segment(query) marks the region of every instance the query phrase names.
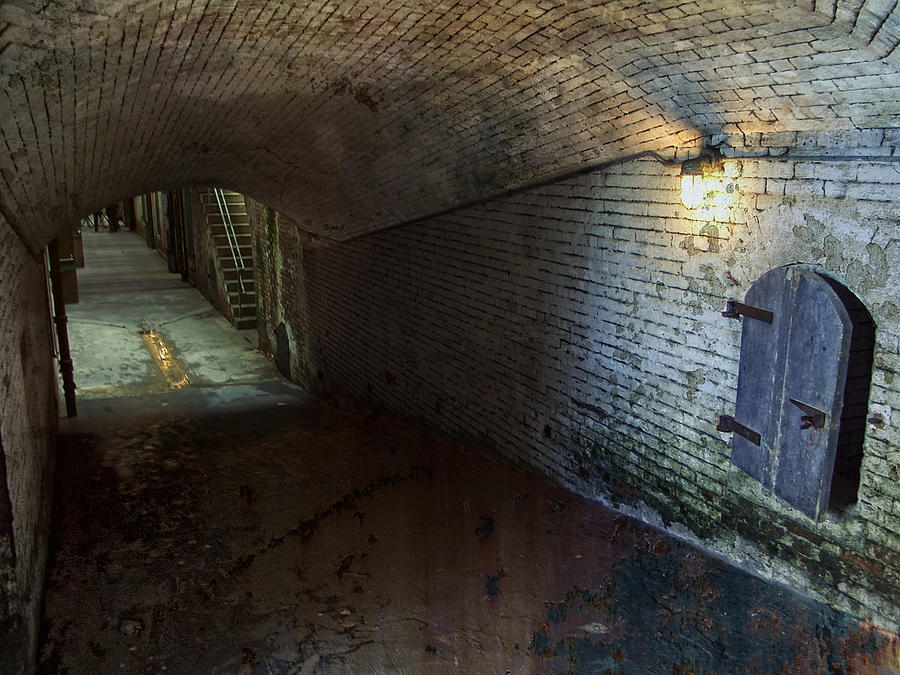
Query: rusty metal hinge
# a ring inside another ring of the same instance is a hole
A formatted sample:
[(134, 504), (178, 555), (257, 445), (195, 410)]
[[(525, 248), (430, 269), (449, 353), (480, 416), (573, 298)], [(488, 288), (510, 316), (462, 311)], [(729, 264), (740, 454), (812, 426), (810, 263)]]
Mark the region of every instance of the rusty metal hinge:
[(59, 267), (59, 271), (76, 271), (76, 262), (74, 256), (69, 256), (67, 257), (58, 259)]
[(761, 443), (761, 434), (742, 424), (729, 415), (720, 415), (716, 430), (723, 432), (731, 432), (736, 433), (749, 441), (758, 447)]

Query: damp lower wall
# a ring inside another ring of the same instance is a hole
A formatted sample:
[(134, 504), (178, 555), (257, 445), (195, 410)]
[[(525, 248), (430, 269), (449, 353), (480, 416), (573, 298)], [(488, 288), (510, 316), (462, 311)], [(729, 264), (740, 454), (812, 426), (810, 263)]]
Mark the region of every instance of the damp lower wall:
[[(896, 380), (900, 318), (897, 187), (900, 182), (892, 132), (874, 131), (843, 137), (839, 148), (817, 146), (818, 157), (725, 159), (722, 190), (694, 210), (682, 206), (679, 170), (648, 158), (563, 180), (340, 244), (304, 235), (291, 220), (251, 201), (259, 295), (261, 347), (274, 357), (279, 340), (289, 348), (290, 376), (312, 389), (357, 398), (533, 468), (587, 498), (607, 503), (696, 543), (770, 579), (778, 580), (864, 619), (897, 631), (900, 602), (900, 381)], [(815, 522), (760, 485), (730, 462), (730, 435), (715, 430), (719, 415), (734, 413), (742, 324), (721, 316), (727, 299), (742, 299), (751, 283), (770, 268), (800, 262), (843, 283), (864, 302), (878, 326), (868, 413), (875, 422), (866, 431), (858, 504)]]
[(57, 424), (56, 384), (53, 369), (50, 323), (43, 256), (33, 257), (0, 216), (0, 268), (4, 290), (0, 295), (0, 673), (31, 673), (36, 649), (48, 540), (53, 462)]

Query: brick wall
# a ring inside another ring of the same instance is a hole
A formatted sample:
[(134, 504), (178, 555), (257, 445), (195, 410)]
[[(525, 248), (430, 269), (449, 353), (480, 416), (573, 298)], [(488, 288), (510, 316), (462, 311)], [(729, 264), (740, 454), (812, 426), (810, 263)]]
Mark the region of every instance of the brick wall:
[[(265, 316), (261, 344), (271, 350), (275, 323), (286, 321), (307, 365), (292, 375), (309, 386), (361, 398), (537, 469), (584, 496), (605, 501), (851, 612), (897, 630), (900, 590), (900, 382), (894, 382), (898, 365), (900, 245), (896, 231), (898, 164), (888, 161), (727, 159), (724, 169), (736, 191), (719, 195), (715, 204), (691, 211), (681, 207), (678, 170), (647, 158), (541, 187), (334, 246), (297, 234), (282, 217), (274, 239), (254, 208), (257, 243), (273, 248), (259, 284)], [(771, 267), (797, 262), (808, 263), (842, 281), (866, 303), (878, 327), (870, 411), (881, 413), (886, 425), (867, 431), (859, 505), (814, 523), (730, 464), (730, 437), (715, 430), (718, 414), (734, 412), (741, 324), (720, 316), (727, 298), (741, 299), (751, 283)], [(893, 140), (880, 133), (845, 138), (839, 154), (889, 156)], [(790, 134), (780, 142), (798, 144)]]
[(287, 364), (279, 364), (285, 374), (312, 389), (320, 389), (322, 383), (318, 379), (312, 347), (309, 340), (311, 328), (301, 243), (302, 235), (298, 228), (272, 208), (245, 196), (250, 221), (253, 245), (255, 286), (257, 290), (259, 349), (275, 358), (278, 350), (276, 331), (282, 326), (289, 356)]
[(30, 672), (36, 645), (47, 544), (53, 456), (57, 415), (55, 375), (51, 367), (50, 325), (43, 259), (34, 260), (0, 217), (0, 271), (4, 292), (0, 298), (0, 458), (0, 593), (0, 673)]
[(139, 196), (135, 196), (131, 200), (134, 206), (135, 216), (135, 230), (146, 242), (147, 238), (147, 229), (148, 225), (145, 219), (144, 214), (143, 198)]
[[(707, 138), (750, 153), (823, 152), (864, 156), (896, 153), (900, 13), (883, 0), (670, 3), (662, 0), (592, 3), (512, 1), (333, 3), (150, 3), (125, 0), (94, 3), (13, 1), (0, 4), (0, 209), (11, 231), (39, 251), (61, 226), (110, 203), (174, 185), (224, 185), (258, 196), (322, 238), (345, 239), (496, 195), (512, 188), (647, 149), (682, 158)], [(518, 457), (582, 492), (655, 511), (716, 547), (785, 579), (829, 593), (825, 569), (847, 577), (839, 602), (882, 616), (885, 601), (872, 573), (858, 580), (854, 567), (885, 559), (885, 579), (896, 579), (896, 494), (871, 476), (893, 477), (896, 441), (890, 424), (869, 434), (860, 518), (795, 532), (794, 521), (774, 518), (770, 537), (740, 529), (779, 506), (727, 467), (725, 440), (709, 430), (709, 418), (732, 401), (737, 330), (720, 322), (718, 304), (772, 265), (803, 258), (832, 270), (869, 302), (880, 328), (873, 405), (894, 406), (890, 377), (897, 350), (886, 343), (895, 309), (892, 242), (887, 241), (894, 188), (883, 165), (860, 162), (742, 162), (745, 195), (713, 222), (672, 215), (673, 177), (644, 162), (543, 187), (338, 247), (301, 245), (295, 227), (270, 227), (279, 252), (266, 261), (276, 280), (268, 289), (267, 321), (284, 327), (292, 376), (329, 388), (340, 386)], [(816, 541), (811, 572), (786, 547), (802, 548), (801, 535)], [(686, 468), (700, 472), (712, 497), (697, 498)], [(24, 447), (17, 431), (2, 439), (14, 457)], [(30, 272), (4, 297), (24, 299)], [(18, 383), (13, 352), (4, 357), (12, 388)], [(678, 434), (659, 422), (660, 410), (676, 419)], [(29, 340), (40, 341), (38, 322), (28, 321)], [(18, 313), (2, 330), (25, 330)], [(23, 268), (11, 261), (3, 279)]]
[(54, 226), (129, 196), (178, 185), (225, 185), (263, 199), (324, 236), (342, 238), (454, 207), (554, 173), (646, 149), (671, 153), (711, 134), (724, 134), (732, 146), (756, 147), (759, 137), (803, 130), (826, 135), (831, 131), (894, 127), (900, 86), (898, 13), (884, 0), (802, 0), (774, 2), (615, 0), (600, 3), (462, 0), (452, 3), (387, 0), (374, 4), (347, 0), (301, 3), (211, 2), (163, 4), (120, 0), (88, 5), (70, 0), (49, 3), (15, 0), (0, 6), (0, 129), (7, 148), (0, 157), (4, 207), (17, 229), (43, 244)]

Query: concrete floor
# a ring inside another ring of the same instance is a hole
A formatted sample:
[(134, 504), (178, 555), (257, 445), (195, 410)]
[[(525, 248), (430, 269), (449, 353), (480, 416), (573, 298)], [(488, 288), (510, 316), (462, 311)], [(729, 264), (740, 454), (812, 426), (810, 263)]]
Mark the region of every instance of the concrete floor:
[[(887, 673), (900, 671), (900, 641), (895, 637), (744, 572), (617, 513), (582, 500), (543, 479), (372, 412), (315, 400), (260, 365), (258, 381), (199, 387), (192, 383), (247, 378), (256, 364), (227, 376), (185, 346), (209, 351), (203, 327), (198, 334), (169, 334), (193, 386), (163, 391), (136, 344), (130, 352), (143, 371), (122, 356), (124, 371), (105, 384), (98, 365), (90, 391), (115, 391), (117, 397), (82, 399), (79, 419), (64, 422), (54, 508), (55, 530), (44, 617), (42, 673), (577, 673)], [(141, 279), (124, 256), (119, 265), (130, 280), (106, 285), (102, 322), (135, 328), (145, 318), (157, 327), (196, 324), (166, 319), (155, 290), (134, 291)], [(231, 356), (221, 350), (216, 360), (259, 362), (238, 335)], [(164, 293), (187, 293), (166, 276), (154, 271)], [(90, 237), (99, 244), (134, 235), (120, 233)], [(113, 299), (113, 286), (128, 298)]]
[(161, 371), (158, 351), (149, 349), (142, 332), (150, 330), (167, 345), (190, 381), (183, 386), (201, 387), (257, 381), (278, 377), (276, 368), (255, 349), (256, 331), (236, 331), (195, 288), (181, 281), (180, 275), (168, 273), (164, 259), (135, 232), (94, 232), (86, 228), (83, 234), (86, 264), (78, 273), (79, 303), (67, 307), (78, 400), (127, 396), (164, 392), (171, 389), (171, 373)]

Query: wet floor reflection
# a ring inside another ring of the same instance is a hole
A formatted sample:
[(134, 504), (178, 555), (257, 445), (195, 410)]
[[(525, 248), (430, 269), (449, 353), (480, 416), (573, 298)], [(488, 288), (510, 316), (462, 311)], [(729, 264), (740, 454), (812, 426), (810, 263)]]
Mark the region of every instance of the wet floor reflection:
[(190, 379), (161, 333), (149, 329), (141, 330), (141, 337), (156, 365), (165, 379), (173, 389), (181, 389), (190, 384)]

